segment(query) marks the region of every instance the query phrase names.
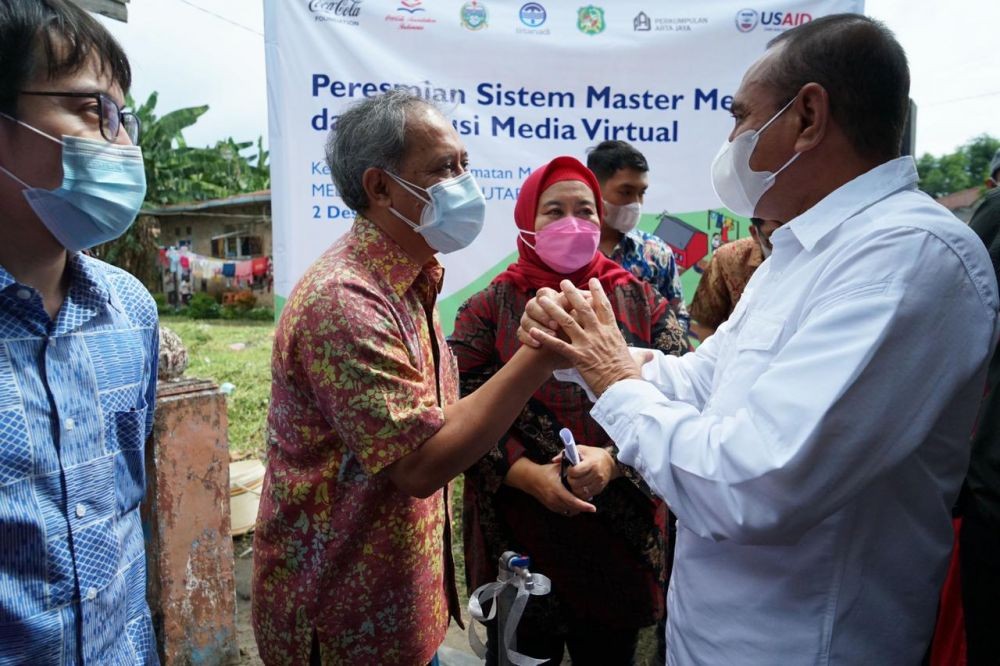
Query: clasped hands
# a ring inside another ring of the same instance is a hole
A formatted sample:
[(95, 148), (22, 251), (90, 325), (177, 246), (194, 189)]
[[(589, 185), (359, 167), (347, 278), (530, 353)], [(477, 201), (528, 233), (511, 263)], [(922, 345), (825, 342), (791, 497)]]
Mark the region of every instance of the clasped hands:
[(567, 516), (574, 516), (580, 513), (593, 513), (597, 508), (589, 501), (604, 490), (611, 481), (621, 476), (616, 461), (609, 451), (599, 447), (577, 445), (581, 461), (567, 470), (568, 491), (561, 481), (561, 452), (548, 463), (538, 464), (525, 457), (518, 459), (508, 471), (504, 482), (533, 496), (549, 510)]
[(580, 291), (568, 279), (561, 282), (561, 292), (548, 288), (539, 289), (535, 297), (527, 303), (517, 334), (522, 344), (535, 348), (540, 348), (557, 355), (568, 365), (575, 367), (597, 397), (613, 384), (624, 379), (641, 378), (640, 366), (631, 354), (617, 324), (611, 304), (597, 279), (590, 279), (588, 291)]

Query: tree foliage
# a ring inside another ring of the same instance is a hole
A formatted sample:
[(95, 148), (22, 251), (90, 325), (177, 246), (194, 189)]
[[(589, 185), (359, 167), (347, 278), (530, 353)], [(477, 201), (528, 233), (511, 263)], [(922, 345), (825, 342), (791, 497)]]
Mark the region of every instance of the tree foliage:
[(989, 135), (983, 134), (972, 139), (951, 153), (936, 157), (926, 153), (917, 160), (920, 188), (935, 198), (976, 186), (982, 186), (984, 180), (989, 176), (987, 172), (989, 163), (1000, 146), (1000, 140)]
[[(210, 147), (193, 147), (187, 145), (182, 132), (195, 124), (210, 108), (206, 105), (177, 109), (160, 116), (156, 115), (158, 93), (154, 92), (138, 107), (130, 97), (126, 105), (134, 109), (141, 123), (140, 146), (143, 152), (147, 184), (147, 191), (144, 208), (153, 208), (165, 205), (219, 198), (270, 188), (269, 154), (263, 147), (262, 137), (255, 142), (238, 142), (229, 137)], [(119, 239), (93, 249), (95, 255), (134, 274), (150, 286), (154, 286), (157, 276), (156, 264), (157, 248), (153, 219), (140, 215), (139, 220)], [(246, 155), (253, 148), (256, 152)]]
[(219, 141), (212, 147), (188, 147), (182, 132), (193, 125), (209, 109), (207, 105), (178, 109), (157, 118), (155, 111), (158, 96), (155, 92), (135, 111), (143, 128), (140, 142), (146, 166), (147, 184), (146, 207), (218, 198), (269, 188), (268, 152), (263, 150), (262, 139), (258, 139), (256, 146), (257, 152), (247, 157), (242, 153), (254, 146), (254, 142), (237, 142), (232, 137)]

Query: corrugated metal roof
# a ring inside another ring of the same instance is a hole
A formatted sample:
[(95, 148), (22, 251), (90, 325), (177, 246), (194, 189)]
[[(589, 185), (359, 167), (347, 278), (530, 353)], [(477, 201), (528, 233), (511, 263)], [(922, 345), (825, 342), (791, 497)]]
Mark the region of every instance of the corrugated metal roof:
[(950, 211), (954, 211), (963, 208), (971, 207), (982, 195), (983, 186), (976, 186), (955, 192), (938, 198), (935, 200)]
[(272, 192), (268, 189), (256, 192), (240, 194), (225, 198), (169, 205), (155, 208), (147, 208), (142, 210), (142, 214), (153, 215), (172, 215), (230, 207), (259, 203), (270, 202)]
[(100, 14), (119, 21), (127, 22), (128, 12), (126, 4), (129, 0), (72, 0), (79, 6), (88, 11)]

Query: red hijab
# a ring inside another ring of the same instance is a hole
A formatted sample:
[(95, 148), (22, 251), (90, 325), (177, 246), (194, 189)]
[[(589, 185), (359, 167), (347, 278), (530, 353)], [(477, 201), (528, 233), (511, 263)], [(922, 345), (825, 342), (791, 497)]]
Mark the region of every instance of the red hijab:
[[(590, 263), (570, 274), (557, 273), (541, 260), (534, 250), (527, 245), (519, 233), (517, 241), (519, 259), (494, 279), (494, 283), (511, 282), (525, 292), (547, 287), (559, 290), (559, 282), (566, 278), (579, 288), (586, 289), (590, 278), (597, 278), (608, 293), (615, 286), (637, 280), (631, 273), (606, 257), (599, 249)], [(534, 232), (538, 205), (541, 195), (553, 184), (564, 181), (580, 181), (589, 187), (594, 195), (599, 217), (602, 223), (604, 214), (602, 197), (599, 185), (593, 173), (574, 157), (560, 156), (532, 172), (522, 186), (515, 206), (514, 215), (517, 228), (522, 231)]]

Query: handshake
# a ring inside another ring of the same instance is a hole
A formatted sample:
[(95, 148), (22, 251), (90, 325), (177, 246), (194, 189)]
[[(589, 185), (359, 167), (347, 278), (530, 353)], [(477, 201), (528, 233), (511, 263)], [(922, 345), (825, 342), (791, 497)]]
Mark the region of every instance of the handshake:
[(613, 384), (624, 379), (641, 379), (640, 366), (649, 356), (649, 352), (641, 352), (641, 358), (635, 358), (629, 349), (619, 329), (612, 306), (598, 279), (590, 279), (588, 291), (578, 290), (568, 279), (561, 282), (561, 292), (548, 288), (539, 289), (534, 298), (529, 301), (522, 316), (517, 336), (521, 343), (553, 357), (552, 362), (558, 368), (574, 367), (595, 395), (599, 396)]

